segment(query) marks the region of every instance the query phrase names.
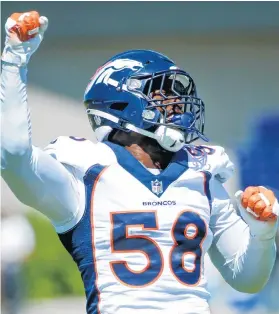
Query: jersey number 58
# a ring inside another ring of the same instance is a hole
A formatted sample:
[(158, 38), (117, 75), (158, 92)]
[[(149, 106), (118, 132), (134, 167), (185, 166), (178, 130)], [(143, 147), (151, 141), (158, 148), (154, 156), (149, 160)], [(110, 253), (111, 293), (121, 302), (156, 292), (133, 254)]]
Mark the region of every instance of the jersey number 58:
[[(113, 253), (124, 253), (139, 252), (145, 255), (148, 262), (145, 268), (139, 271), (132, 270), (126, 261), (113, 261), (109, 263), (112, 271), (118, 280), (123, 284), (134, 287), (143, 287), (151, 284), (158, 280), (164, 268), (164, 260), (162, 251), (156, 241), (145, 235), (129, 235), (129, 228), (139, 226), (144, 230), (156, 230), (160, 231), (158, 227), (158, 221), (156, 211), (135, 211), (131, 212), (117, 212), (111, 213), (111, 221), (112, 225), (111, 234), (111, 247)], [(195, 285), (199, 282), (201, 274), (201, 267), (202, 245), (207, 232), (206, 222), (196, 213), (191, 211), (183, 211), (178, 216), (172, 226), (171, 233), (173, 244), (169, 252), (169, 264), (170, 270), (173, 275), (181, 284), (188, 285)], [(192, 254), (194, 257), (194, 268), (187, 269), (184, 264), (184, 258), (185, 254)], [(186, 232), (190, 227), (196, 231), (190, 235)]]

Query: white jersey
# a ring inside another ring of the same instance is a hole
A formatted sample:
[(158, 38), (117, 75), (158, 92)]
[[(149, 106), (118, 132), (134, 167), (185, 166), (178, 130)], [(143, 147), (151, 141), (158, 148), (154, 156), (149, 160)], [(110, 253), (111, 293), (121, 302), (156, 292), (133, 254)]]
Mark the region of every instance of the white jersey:
[(61, 136), (43, 151), (32, 145), (26, 93), (26, 69), (4, 64), (2, 74), (2, 137), (1, 158), (2, 176), (14, 193), (22, 202), (39, 210), (50, 219), (64, 245), (78, 264), (83, 280), (87, 297), (87, 313), (125, 314), (134, 311), (138, 313), (165, 313), (202, 314), (209, 313), (207, 301), (209, 297), (203, 266), (204, 253), (208, 252), (214, 264), (228, 283), (237, 290), (244, 292), (257, 291), (264, 285), (270, 274), (275, 258), (274, 238), (262, 238), (250, 235), (249, 226), (236, 213), (222, 184), (232, 174), (233, 166), (221, 147), (201, 147), (189, 146), (177, 153), (170, 166), (160, 173), (154, 174), (134, 159), (126, 149), (109, 143), (94, 144), (89, 141)]
[[(86, 185), (80, 184), (81, 189), (87, 186), (86, 181), (92, 187), (84, 194), (90, 203), (80, 208), (90, 211), (91, 223), (94, 227), (90, 236), (92, 242), (95, 270), (97, 275), (96, 286), (99, 296), (98, 307), (101, 313), (129, 313), (133, 308), (139, 313), (160, 313), (172, 311), (176, 313), (194, 313), (207, 312), (209, 293), (206, 287), (206, 280), (204, 276), (203, 259), (211, 244), (213, 235), (209, 226), (212, 208), (209, 186), (210, 177), (222, 174), (222, 178), (228, 178), (233, 170), (233, 166), (221, 147), (201, 147), (189, 146), (183, 151), (177, 154), (177, 161), (171, 163), (167, 169), (160, 174), (154, 175), (147, 170), (125, 149), (116, 145), (100, 143), (96, 144), (86, 140), (66, 137), (60, 137), (44, 150), (62, 163), (73, 167), (84, 179)], [(98, 165), (97, 174), (90, 175), (91, 167)], [(80, 261), (80, 256), (73, 255), (74, 259)], [(187, 311), (183, 306), (187, 299)], [(85, 236), (88, 232), (83, 231), (83, 242)]]
[[(180, 314), (207, 312), (208, 307), (207, 301), (209, 297), (203, 272), (203, 258), (212, 241), (212, 233), (209, 228), (210, 214), (210, 206), (203, 189), (204, 181), (204, 175), (196, 172), (189, 171), (170, 184), (160, 198), (152, 191), (118, 164), (106, 167), (95, 184), (91, 200), (93, 232), (93, 243), (95, 259), (95, 267), (97, 275), (96, 285), (99, 292), (99, 307), (100, 313), (116, 313), (127, 314), (134, 310), (138, 313), (182, 313)], [(182, 183), (188, 181), (188, 186)], [(150, 187), (153, 181), (149, 181)]]

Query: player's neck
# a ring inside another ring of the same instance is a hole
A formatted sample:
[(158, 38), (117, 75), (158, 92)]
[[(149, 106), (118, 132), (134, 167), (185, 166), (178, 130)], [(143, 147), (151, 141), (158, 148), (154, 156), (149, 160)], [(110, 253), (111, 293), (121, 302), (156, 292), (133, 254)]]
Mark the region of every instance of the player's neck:
[(152, 159), (148, 153), (143, 150), (140, 146), (136, 144), (132, 144), (131, 146), (125, 146), (126, 149), (139, 161), (147, 168), (151, 169), (155, 168), (156, 169), (162, 169), (162, 168), (159, 162), (155, 162), (155, 164)]
[(155, 139), (147, 137), (141, 134), (131, 131), (132, 132), (127, 132), (120, 130), (114, 130), (109, 134), (108, 140), (114, 143), (124, 147), (138, 160), (147, 168), (152, 169), (165, 169), (170, 162), (172, 158), (174, 153), (164, 150), (158, 143)]

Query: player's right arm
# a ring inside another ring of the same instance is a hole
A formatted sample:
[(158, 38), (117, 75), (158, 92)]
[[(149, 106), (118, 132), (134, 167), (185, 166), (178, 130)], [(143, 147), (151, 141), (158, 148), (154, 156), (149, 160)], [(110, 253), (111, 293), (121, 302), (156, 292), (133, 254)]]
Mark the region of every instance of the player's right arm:
[[(31, 56), (37, 49), (43, 38), (43, 34), (47, 27), (47, 19), (43, 17), (39, 17), (38, 13), (30, 13), (28, 14), (13, 14), (7, 21), (5, 26), (7, 35), (4, 50), (2, 56), (1, 105), (1, 128), (2, 132), (1, 137), (1, 162), (2, 176), (18, 199), (23, 203), (39, 210), (50, 219), (58, 232), (62, 232), (75, 224), (75, 221), (79, 219), (79, 196), (76, 182), (74, 176), (58, 161), (40, 149), (32, 145), (31, 132), (31, 125), (27, 97), (26, 85), (27, 79), (27, 65)], [(31, 32), (33, 38), (30, 38), (26, 41), (20, 41), (19, 38), (24, 39), (24, 34), (16, 30), (17, 25), (31, 27)], [(32, 28), (39, 21), (40, 28), (36, 29)]]

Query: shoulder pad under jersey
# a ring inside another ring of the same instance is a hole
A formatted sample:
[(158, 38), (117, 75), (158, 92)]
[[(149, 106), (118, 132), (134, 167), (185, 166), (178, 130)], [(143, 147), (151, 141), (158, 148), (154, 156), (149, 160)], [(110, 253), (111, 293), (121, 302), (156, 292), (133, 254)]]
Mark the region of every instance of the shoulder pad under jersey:
[(60, 162), (64, 164), (70, 165), (84, 173), (88, 170), (88, 168), (95, 164), (108, 165), (116, 161), (115, 155), (111, 149), (106, 145), (102, 143), (94, 143), (90, 141), (83, 138), (79, 138), (71, 136), (60, 136), (53, 141), (45, 147), (44, 151), (51, 155)]
[(234, 173), (234, 165), (231, 161), (226, 153), (224, 148), (220, 146), (206, 146), (202, 145), (198, 146), (191, 145), (187, 145), (185, 148), (188, 154), (188, 164), (190, 168), (200, 171), (205, 171), (209, 172), (218, 179), (222, 183), (226, 182)]

